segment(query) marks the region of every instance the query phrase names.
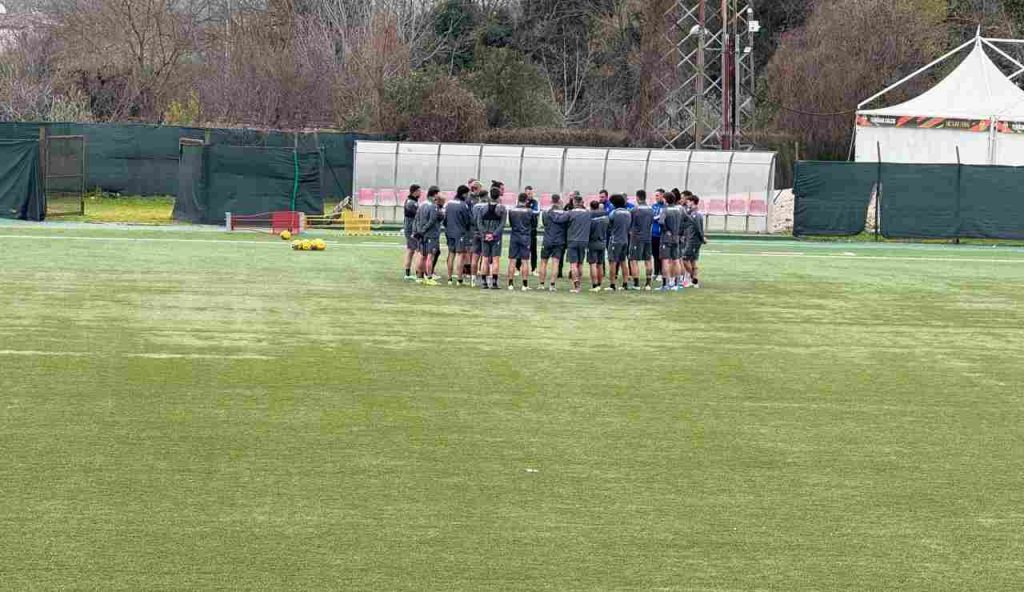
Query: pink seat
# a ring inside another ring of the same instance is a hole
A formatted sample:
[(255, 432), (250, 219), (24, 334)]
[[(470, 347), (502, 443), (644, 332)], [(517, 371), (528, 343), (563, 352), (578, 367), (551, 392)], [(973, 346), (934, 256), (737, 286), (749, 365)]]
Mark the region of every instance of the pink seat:
[(409, 198), (410, 192), (408, 189), (403, 189), (398, 192), (398, 203), (403, 204)]
[(378, 193), (378, 204), (382, 206), (394, 206), (398, 205), (396, 193), (394, 189), (381, 189)]
[(550, 207), (552, 203), (552, 194), (548, 193), (542, 193), (540, 197), (539, 203), (541, 208), (546, 209)]
[(706, 203), (706, 214), (711, 215), (726, 215), (726, 200), (718, 198), (709, 198)]
[(748, 210), (748, 202), (746, 196), (731, 196), (728, 200), (728, 215), (746, 215)]
[(453, 200), (456, 194), (454, 191), (442, 191), (441, 194), (443, 198), (447, 201)]
[(500, 199), (500, 203), (506, 206), (516, 206), (518, 198), (518, 194), (510, 192), (505, 192)]
[(767, 201), (758, 199), (749, 202), (749, 215), (754, 216), (767, 216)]
[(376, 205), (377, 202), (375, 190), (368, 188), (363, 188), (358, 191), (357, 205), (362, 206), (371, 207)]

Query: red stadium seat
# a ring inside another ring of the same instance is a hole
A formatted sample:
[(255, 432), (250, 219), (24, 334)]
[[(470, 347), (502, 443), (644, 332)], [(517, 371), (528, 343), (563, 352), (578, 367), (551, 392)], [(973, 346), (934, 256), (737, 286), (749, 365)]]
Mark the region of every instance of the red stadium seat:
[(443, 198), (447, 201), (453, 200), (456, 194), (454, 191), (442, 191), (441, 194)]
[(408, 199), (410, 192), (408, 189), (403, 189), (398, 192), (398, 204), (403, 204)]
[[(706, 208), (705, 213), (709, 215), (724, 215), (727, 213), (726, 208), (726, 200), (719, 198), (710, 198), (706, 200)], [(704, 199), (701, 203), (705, 203)]]
[(394, 189), (381, 189), (378, 193), (379, 205), (384, 206), (394, 206), (398, 205), (398, 200)]
[(550, 207), (552, 203), (552, 194), (548, 193), (542, 193), (539, 202), (541, 209), (546, 209)]
[(749, 215), (754, 216), (767, 216), (767, 202), (764, 200), (756, 199), (749, 202)]
[(363, 188), (358, 191), (357, 205), (365, 207), (372, 207), (377, 204), (377, 200), (375, 190), (368, 188)]
[(747, 196), (731, 196), (728, 200), (728, 214), (740, 216), (747, 215), (748, 211), (748, 205)]
[(510, 192), (505, 192), (500, 199), (500, 204), (507, 206), (514, 206), (517, 204), (518, 194)]

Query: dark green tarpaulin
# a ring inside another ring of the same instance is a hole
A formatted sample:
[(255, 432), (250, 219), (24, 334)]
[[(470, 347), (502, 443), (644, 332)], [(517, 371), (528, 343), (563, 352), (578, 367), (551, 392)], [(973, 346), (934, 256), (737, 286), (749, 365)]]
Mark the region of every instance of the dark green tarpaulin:
[(956, 165), (898, 164), (882, 164), (881, 232), (883, 236), (906, 238), (953, 238), (958, 236), (958, 174)]
[(872, 189), (880, 181), (879, 213), (881, 234), (890, 238), (982, 238), (1024, 240), (1024, 167), (980, 166), (965, 166), (954, 164), (919, 164), (824, 162), (799, 162), (796, 168), (794, 235), (851, 235), (863, 231)]
[(869, 202), (878, 176), (877, 165), (864, 163), (844, 163), (801, 161), (796, 164), (795, 175), (794, 236), (821, 235), (842, 236), (855, 235), (864, 231)]
[(87, 188), (134, 195), (175, 195), (178, 188), (179, 141), (183, 138), (203, 140), (212, 145), (253, 146), (285, 148), (297, 148), (300, 153), (323, 152), (319, 160), (325, 168), (320, 177), (325, 181), (321, 188), (324, 198), (341, 198), (352, 194), (352, 166), (355, 139), (384, 139), (378, 136), (321, 131), (315, 132), (290, 132), (238, 128), (210, 129), (142, 124), (14, 123), (0, 123), (0, 139), (38, 139), (40, 126), (45, 126), (49, 135), (82, 135), (86, 141)]
[(1024, 240), (1024, 169), (1017, 167), (985, 166), (962, 166), (960, 176), (960, 220), (959, 237), (980, 237), (1002, 239)]
[(205, 218), (204, 168), (205, 164), (204, 154), (205, 148), (202, 144), (185, 143), (180, 148), (178, 174), (178, 186), (173, 211), (173, 219), (180, 221), (196, 223), (202, 223)]
[(39, 155), (38, 142), (30, 140), (0, 140), (0, 217), (15, 218), (30, 220), (44, 220), (46, 211), (45, 200), (39, 178)]
[(297, 152), (291, 148), (268, 148), (256, 146), (233, 146), (221, 144), (204, 146), (183, 146), (178, 180), (180, 186), (174, 212), (175, 219), (207, 224), (223, 224), (227, 212), (237, 215), (242, 215), (294, 210), (313, 215), (322, 215), (324, 206), (320, 188), (320, 152)]

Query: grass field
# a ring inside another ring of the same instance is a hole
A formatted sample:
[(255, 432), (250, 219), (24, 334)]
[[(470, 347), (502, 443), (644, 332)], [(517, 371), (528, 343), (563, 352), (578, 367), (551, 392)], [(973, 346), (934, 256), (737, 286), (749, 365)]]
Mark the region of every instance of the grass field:
[(1016, 590), (1024, 579), (1024, 249), (982, 247), (717, 241), (707, 246), (705, 289), (677, 294), (530, 294), (420, 287), (400, 281), (398, 238), (332, 238), (325, 253), (297, 253), (270, 237), (173, 230), (128, 231), (0, 225), (0, 385), (0, 589), (11, 590)]

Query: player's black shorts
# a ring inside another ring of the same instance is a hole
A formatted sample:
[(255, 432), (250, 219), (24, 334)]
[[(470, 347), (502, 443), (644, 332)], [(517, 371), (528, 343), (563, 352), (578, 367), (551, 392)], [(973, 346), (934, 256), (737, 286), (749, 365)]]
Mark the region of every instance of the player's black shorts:
[(449, 252), (456, 253), (467, 253), (472, 247), (471, 241), (464, 236), (460, 237), (447, 237), (447, 245)]
[(645, 241), (641, 242), (634, 242), (630, 243), (629, 256), (630, 261), (645, 261), (650, 260), (653, 254), (652, 249), (652, 243), (649, 241)]
[(406, 249), (416, 251), (420, 250), (420, 241), (411, 235), (406, 237)]
[(439, 238), (431, 237), (425, 237), (419, 241), (419, 250), (422, 255), (433, 255), (438, 252), (440, 247)]
[(684, 261), (695, 262), (699, 260), (700, 252), (702, 245), (702, 243), (698, 241), (687, 242), (682, 251), (681, 257)]
[(566, 245), (553, 245), (549, 246), (543, 246), (541, 250), (541, 260), (557, 259), (561, 259), (564, 255), (566, 249)]
[(483, 251), (483, 242), (481, 237), (477, 234), (471, 237), (471, 252), (477, 255), (481, 255)]
[(608, 260), (612, 263), (621, 263), (627, 261), (628, 250), (629, 248), (627, 244), (617, 244), (613, 243), (609, 245), (608, 252)]
[(592, 247), (587, 249), (587, 262), (590, 264), (600, 265), (605, 263), (606, 249), (602, 246), (598, 248)]
[(531, 247), (530, 240), (527, 236), (525, 239), (521, 238), (514, 238), (510, 239), (510, 245), (508, 258), (511, 260), (529, 260), (531, 256)]
[(680, 245), (677, 243), (672, 243), (662, 242), (660, 246), (660, 257), (664, 260), (675, 260), (680, 258)]
[(488, 242), (481, 238), (481, 256), (487, 258), (500, 257), (502, 252), (502, 240), (500, 239)]
[(584, 243), (570, 243), (567, 250), (568, 259), (569, 263), (574, 264), (583, 263), (586, 259), (586, 254), (588, 243)]

